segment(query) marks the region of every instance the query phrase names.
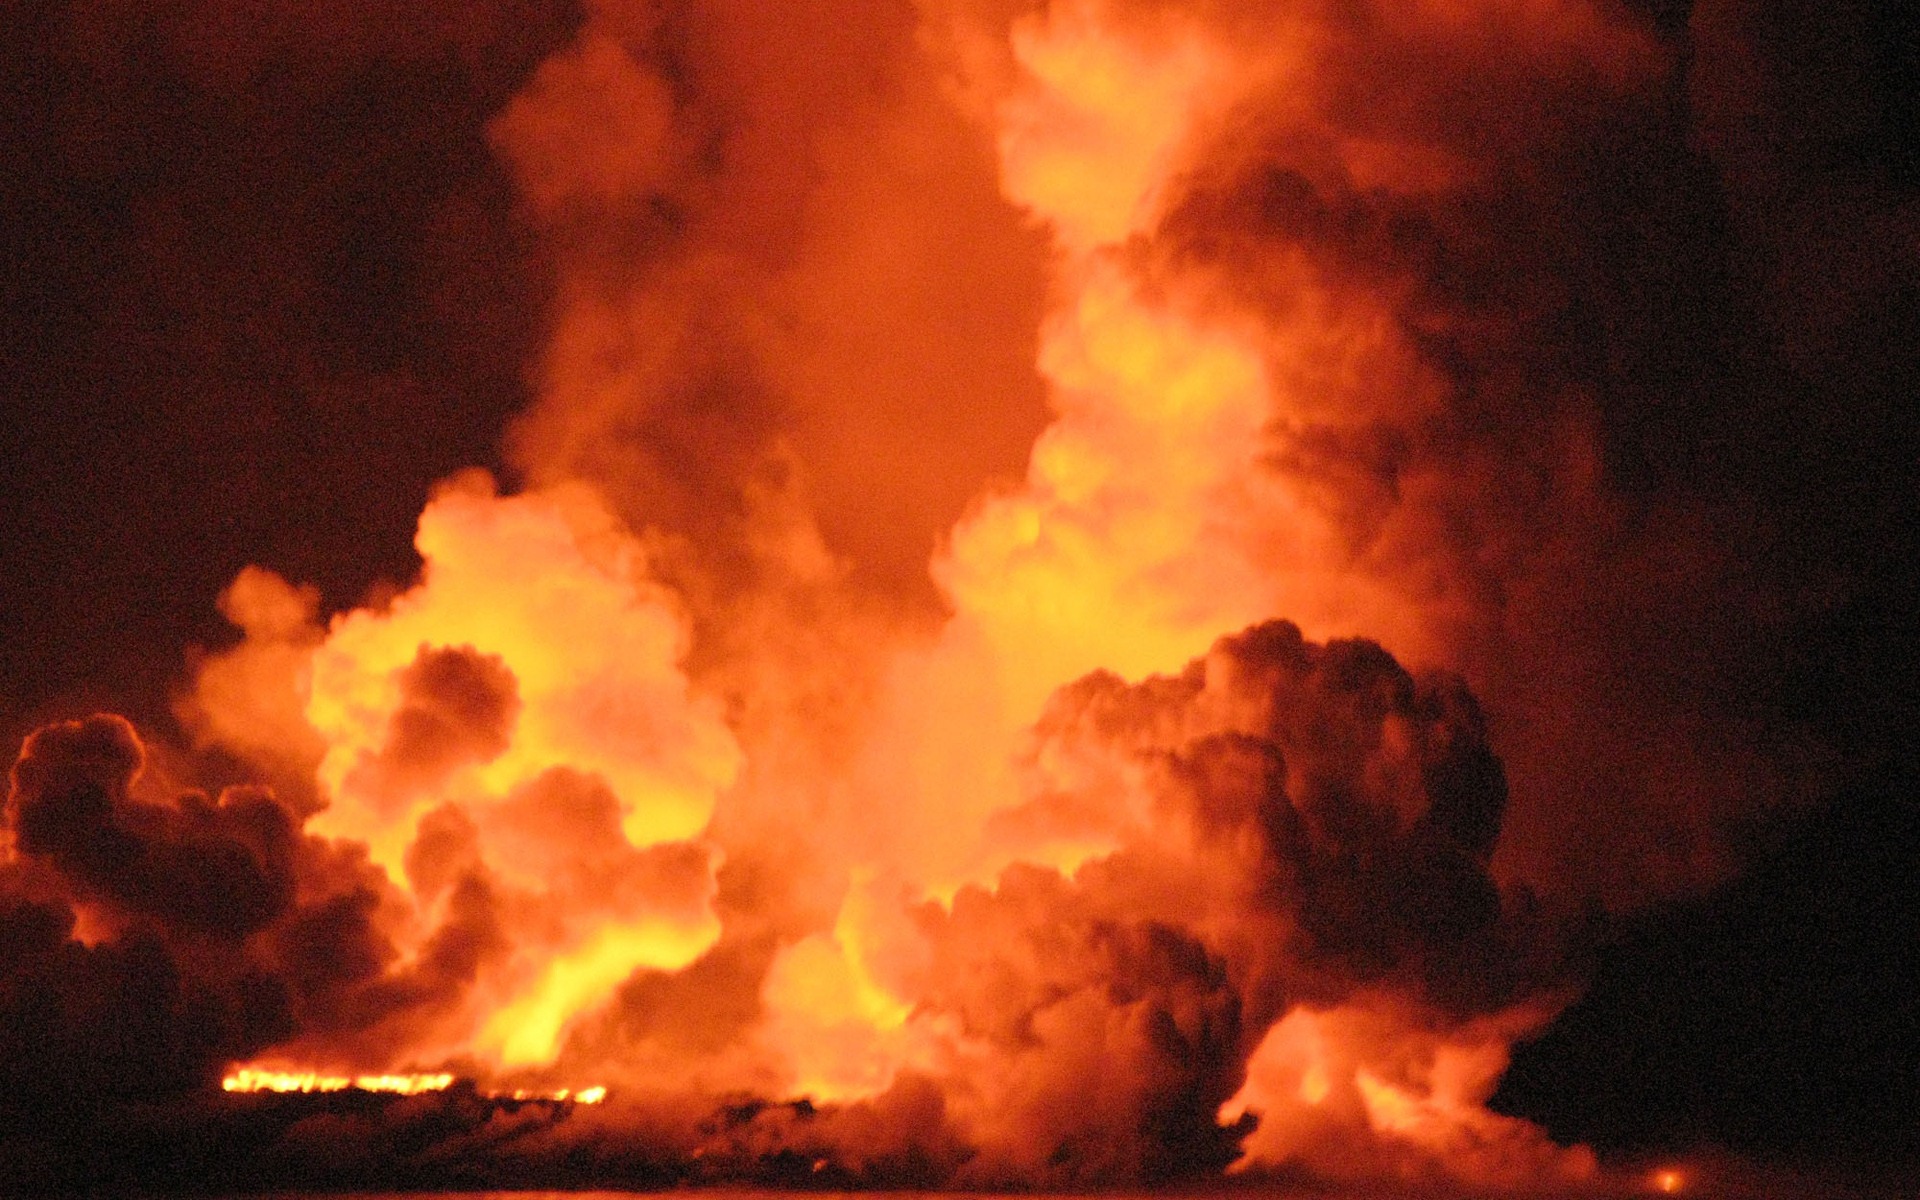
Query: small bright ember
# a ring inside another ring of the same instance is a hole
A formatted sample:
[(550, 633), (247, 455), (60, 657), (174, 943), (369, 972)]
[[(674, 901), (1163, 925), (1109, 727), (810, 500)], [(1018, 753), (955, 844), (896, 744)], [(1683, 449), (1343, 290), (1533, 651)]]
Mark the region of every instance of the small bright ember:
[(566, 1088), (551, 1090), (519, 1089), (503, 1092), (482, 1092), (489, 1098), (504, 1098), (519, 1101), (535, 1100), (554, 1101), (564, 1101), (571, 1100), (576, 1103), (590, 1105), (599, 1103), (605, 1099), (607, 1089), (603, 1086), (593, 1086), (576, 1091)]
[(1655, 1173), (1653, 1180), (1655, 1188), (1662, 1193), (1671, 1194), (1679, 1193), (1685, 1185), (1685, 1176), (1677, 1170), (1665, 1169)]

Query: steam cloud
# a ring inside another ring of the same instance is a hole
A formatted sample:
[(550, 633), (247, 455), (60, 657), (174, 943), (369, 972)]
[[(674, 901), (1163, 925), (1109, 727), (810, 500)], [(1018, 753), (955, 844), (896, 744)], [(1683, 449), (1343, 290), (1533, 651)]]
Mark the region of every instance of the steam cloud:
[[(242, 639), (197, 661), (176, 707), (190, 750), (160, 752), (118, 716), (54, 723), (29, 736), (11, 773), (0, 862), (0, 1186), (99, 1177), (75, 1146), (118, 1121), (124, 1180), (394, 1184), (813, 1182), (975, 1187), (1152, 1184), (1244, 1171), (1516, 1185), (1590, 1179), (1594, 1156), (1486, 1108), (1515, 1040), (1541, 1030), (1578, 990), (1583, 904), (1629, 905), (1721, 872), (1723, 820), (1784, 797), (1788, 771), (1722, 709), (1736, 677), (1717, 604), (1739, 591), (1740, 508), (1621, 486), (1615, 394), (1662, 383), (1609, 362), (1608, 332), (1645, 319), (1608, 272), (1606, 212), (1662, 188), (1594, 177), (1593, 147), (1670, 129), (1671, 40), (1621, 6), (1568, 0), (1437, 3), (595, 3), (487, 125), (554, 275), (538, 399), (506, 436), (518, 490), (475, 470), (446, 480), (418, 520), (419, 578), (323, 620), (317, 593), (250, 566), (220, 600)], [(210, 1096), (240, 1063), (326, 1072), (453, 1071), (492, 1092), (608, 1086), (595, 1109), (454, 1090), (409, 1098)], [(194, 757), (241, 763), (261, 784), (192, 791)], [(350, 58), (371, 34), (349, 20), (327, 40)]]

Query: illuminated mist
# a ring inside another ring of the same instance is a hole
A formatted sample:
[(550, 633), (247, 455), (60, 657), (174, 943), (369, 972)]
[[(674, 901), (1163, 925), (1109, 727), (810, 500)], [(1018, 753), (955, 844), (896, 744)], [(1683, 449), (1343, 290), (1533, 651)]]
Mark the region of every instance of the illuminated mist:
[[(239, 640), (194, 662), (176, 707), (192, 746), (170, 751), (112, 715), (50, 725), (29, 738), (11, 775), (0, 873), (24, 975), (55, 998), (44, 1027), (148, 1005), (153, 1049), (75, 1050), (72, 1086), (111, 1093), (130, 1075), (173, 1088), (541, 1098), (561, 1117), (435, 1152), (449, 1156), (613, 1154), (710, 1180), (786, 1155), (836, 1179), (971, 1187), (1124, 1185), (1250, 1174), (1521, 1186), (1593, 1179), (1595, 1155), (1486, 1108), (1517, 1040), (1542, 1031), (1579, 991), (1583, 904), (1629, 905), (1721, 872), (1717, 820), (1780, 791), (1761, 761), (1701, 733), (1699, 696), (1641, 682), (1667, 631), (1711, 625), (1704, 584), (1720, 566), (1698, 521), (1647, 521), (1607, 487), (1592, 395), (1555, 359), (1557, 260), (1580, 249), (1554, 215), (1580, 147), (1671, 69), (1658, 39), (1598, 0), (1236, 3), (1106, 0), (688, 4), (592, 0), (575, 39), (544, 62), (489, 126), (556, 274), (535, 404), (506, 433), (514, 484), (472, 470), (445, 481), (418, 519), (419, 577), (328, 617), (304, 582), (249, 567), (218, 600)], [(258, 782), (210, 797), (176, 785), (192, 755), (224, 755)]]

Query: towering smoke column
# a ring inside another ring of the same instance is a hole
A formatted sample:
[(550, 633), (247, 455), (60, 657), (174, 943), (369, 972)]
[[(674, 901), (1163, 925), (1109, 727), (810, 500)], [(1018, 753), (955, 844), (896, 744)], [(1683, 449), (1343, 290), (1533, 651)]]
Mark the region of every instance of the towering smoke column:
[[(138, 735), (112, 718), (43, 730), (13, 770), (5, 871), (38, 972), (155, 973), (222, 1030), (180, 1052), (196, 1080), (234, 1063), (344, 1073), (447, 1068), (503, 1084), (614, 1088), (606, 1126), (685, 1157), (796, 1154), (855, 1173), (908, 1161), (915, 1180), (973, 1185), (1147, 1183), (1243, 1169), (1510, 1183), (1590, 1175), (1593, 1157), (1484, 1109), (1515, 1039), (1542, 1028), (1571, 994), (1567, 934), (1526, 885), (1561, 869), (1558, 819), (1588, 787), (1557, 766), (1568, 747), (1609, 753), (1608, 660), (1545, 683), (1530, 664), (1555, 636), (1590, 654), (1567, 588), (1634, 554), (1599, 481), (1589, 401), (1535, 344), (1554, 317), (1542, 213), (1559, 155), (1660, 66), (1651, 41), (1581, 0), (1250, 4), (664, 5), (604, 0), (492, 127), (561, 272), (541, 400), (510, 435), (528, 490), (503, 497), (484, 476), (450, 480), (420, 517), (418, 581), (321, 624), (313, 594), (249, 569), (222, 602), (245, 640), (201, 662), (180, 714), (202, 749), (232, 754), (279, 788), (177, 798), (144, 776)], [(1523, 842), (1501, 846), (1509, 780), (1466, 678), (1521, 735)], [(1652, 772), (1680, 757), (1664, 742), (1615, 773)]]
[[(1235, 1093), (1222, 1118), (1258, 1109), (1268, 1119), (1246, 1146), (1251, 1165), (1304, 1161), (1330, 1174), (1409, 1170), (1412, 1162), (1503, 1182), (1591, 1167), (1484, 1109), (1513, 1039), (1551, 1016), (1552, 950), (1515, 910), (1505, 918), (1486, 872), (1506, 795), (1471, 701), (1440, 705), (1375, 650), (1330, 647), (1334, 688), (1248, 689), (1256, 717), (1221, 718), (1233, 676), (1277, 642), (1321, 666), (1290, 627), (1264, 628), (1187, 670), (1192, 692), (1157, 681), (1125, 705), (1150, 711), (1126, 736), (1061, 740), (1079, 690), (1060, 694), (1009, 774), (982, 747), (1015, 745), (1057, 682), (1102, 668), (1137, 678), (1200, 653), (1216, 633), (1286, 611), (1324, 633), (1371, 630), (1428, 659), (1448, 654), (1465, 598), (1417, 594), (1394, 561), (1368, 562), (1336, 506), (1349, 490), (1311, 453), (1419, 427), (1446, 399), (1396, 323), (1393, 298), (1344, 290), (1308, 246), (1283, 247), (1280, 319), (1236, 302), (1219, 269), (1160, 232), (1207, 165), (1206, 140), (1242, 137), (1245, 106), (1315, 100), (1305, 54), (1327, 30), (1277, 21), (1251, 61), (1177, 13), (1067, 4), (1013, 23), (1007, 89), (993, 99), (1005, 190), (1053, 234), (1053, 297), (1038, 359), (1056, 416), (1037, 442), (1024, 486), (986, 497), (957, 528), (934, 568), (955, 613), (935, 645), (894, 667), (867, 808), (884, 811), (890, 793), (917, 797), (903, 840), (879, 863), (863, 863), (831, 937), (802, 941), (777, 962), (766, 996), (814, 1087), (857, 1094), (889, 1076), (874, 1054), (965, 1083), (948, 1098), (986, 1178), (1043, 1178), (1063, 1160), (1101, 1179), (1205, 1168), (1209, 1140), (1190, 1120), (1197, 1105)], [(1222, 785), (1241, 809), (1240, 853), (1279, 862), (1238, 863), (1172, 812), (1151, 781), (1172, 762)], [(898, 888), (900, 875), (944, 898), (966, 952), (928, 952), (874, 921), (874, 878)], [(1138, 936), (1186, 956), (1181, 967), (1109, 963), (1104, 1004), (1049, 969), (1089, 927), (1100, 940)], [(1276, 734), (1272, 722), (1339, 724), (1346, 686), (1376, 696), (1321, 783), (1315, 746)], [(1324, 920), (1365, 965), (1320, 975), (1308, 931)], [(999, 996), (934, 999), (923, 979), (993, 977)], [(1120, 1093), (1119, 1111), (1060, 1118), (1083, 1092)], [(1123, 981), (1142, 968), (1163, 982), (1192, 970), (1177, 998)], [(831, 1023), (808, 1022), (823, 989), (850, 996)], [(1438, 707), (1468, 714), (1436, 734), (1411, 714)], [(1433, 923), (1384, 911), (1400, 903), (1426, 907)], [(974, 1048), (965, 1072), (946, 1065), (956, 1046)], [(1160, 1021), (1166, 1041), (1129, 1042)], [(1214, 906), (1191, 899), (1231, 879)], [(1435, 164), (1415, 186), (1447, 186)], [(1389, 962), (1411, 975), (1377, 986)], [(1188, 851), (1164, 862), (1165, 838)]]

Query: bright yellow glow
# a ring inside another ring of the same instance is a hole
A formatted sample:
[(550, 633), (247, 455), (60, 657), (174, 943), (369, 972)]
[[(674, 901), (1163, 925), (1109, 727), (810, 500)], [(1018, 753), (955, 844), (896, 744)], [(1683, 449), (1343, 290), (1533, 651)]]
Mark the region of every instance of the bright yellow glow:
[(839, 1102), (877, 1094), (891, 1085), (900, 1069), (913, 1061), (920, 1048), (919, 1032), (911, 1021), (912, 1009), (877, 980), (869, 956), (876, 948), (859, 927), (858, 889), (844, 908), (834, 933), (813, 935), (790, 946), (776, 959), (763, 988), (763, 1000), (770, 1014), (773, 1035), (791, 1071), (791, 1088), (818, 1101)]
[[(421, 582), (382, 610), (359, 610), (336, 621), (314, 660), (307, 718), (330, 746), (319, 775), (332, 803), (310, 825), (316, 832), (367, 840), (374, 858), (399, 879), (419, 814), (453, 793), (485, 802), (559, 765), (602, 778), (620, 803), (622, 832), (637, 847), (693, 837), (710, 818), (715, 797), (737, 774), (740, 754), (715, 705), (691, 695), (678, 665), (688, 636), (677, 602), (649, 578), (640, 545), (611, 531), (598, 503), (565, 491), (502, 498), (472, 487), (443, 490), (421, 515), (417, 546), (426, 563)], [(425, 796), (388, 795), (368, 787), (355, 770), (382, 750), (400, 701), (399, 674), (423, 648), (467, 647), (499, 659), (512, 674), (519, 705), (507, 746), (486, 761), (462, 764), (455, 776)]]
[(620, 984), (639, 969), (679, 970), (711, 946), (720, 934), (717, 918), (690, 928), (653, 920), (605, 929), (583, 948), (548, 961), (537, 984), (491, 1016), (479, 1039), (482, 1046), (494, 1049), (503, 1065), (520, 1066), (550, 1062), (556, 1055), (564, 1029), (571, 1020), (602, 1005)]
[(1000, 110), (1003, 186), (1009, 196), (1047, 218), (1061, 243), (1076, 250), (1118, 241), (1150, 225), (1163, 186), (1190, 121), (1195, 97), (1210, 79), (1214, 64), (1198, 41), (1170, 30), (1150, 49), (1107, 34), (1092, 4), (1055, 4), (1046, 20), (1028, 19), (1015, 25), (1011, 47), (1030, 84)]
[(222, 1089), (231, 1092), (260, 1092), (293, 1093), (336, 1092), (350, 1089), (408, 1095), (443, 1090), (452, 1084), (455, 1076), (445, 1073), (425, 1074), (334, 1075), (315, 1072), (287, 1072), (240, 1068), (223, 1077)]
[[(222, 1080), (222, 1090), (240, 1093), (332, 1093), (350, 1090), (405, 1095), (414, 1095), (445, 1090), (453, 1084), (455, 1077), (452, 1073), (376, 1074), (347, 1075), (308, 1071), (289, 1071), (242, 1067), (229, 1072)], [(517, 1088), (505, 1091), (479, 1091), (479, 1095), (491, 1099), (532, 1100), (593, 1105), (604, 1101), (607, 1094), (606, 1086), (596, 1085), (576, 1091), (568, 1088), (550, 1089)]]

